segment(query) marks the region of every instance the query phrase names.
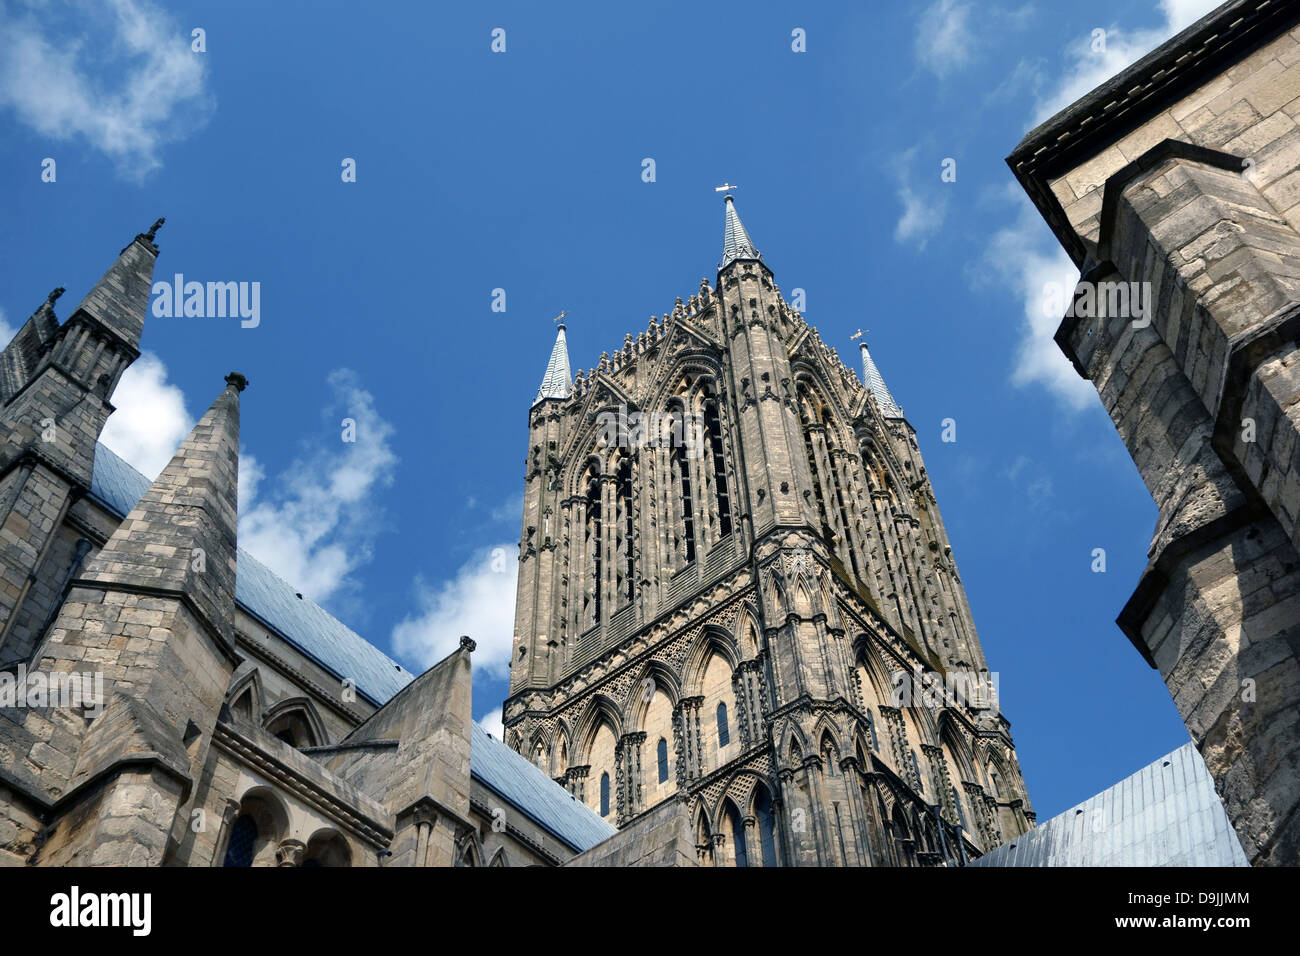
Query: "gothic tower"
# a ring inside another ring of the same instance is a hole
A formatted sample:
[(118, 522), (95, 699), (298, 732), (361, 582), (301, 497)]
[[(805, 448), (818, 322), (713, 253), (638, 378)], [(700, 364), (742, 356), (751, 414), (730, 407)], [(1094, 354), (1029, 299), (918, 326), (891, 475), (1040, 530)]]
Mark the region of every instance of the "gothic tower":
[(784, 298), (727, 195), (723, 255), (713, 287), (701, 279), (700, 291), (572, 380), (563, 325), (530, 415), (511, 686), (504, 713), (507, 741), (626, 832), (674, 814), (689, 832), (698, 862), (720, 865), (957, 865), (1028, 829), (1034, 818), (912, 425), (895, 402), (864, 343), (861, 382)]

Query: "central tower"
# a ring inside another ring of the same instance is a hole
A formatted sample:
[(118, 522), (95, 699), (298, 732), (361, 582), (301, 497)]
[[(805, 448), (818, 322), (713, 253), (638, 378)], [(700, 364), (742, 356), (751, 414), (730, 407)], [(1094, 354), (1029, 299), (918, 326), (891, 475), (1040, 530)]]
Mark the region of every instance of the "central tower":
[(894, 401), (864, 343), (861, 382), (785, 299), (727, 195), (722, 257), (713, 289), (704, 278), (698, 292), (573, 379), (562, 324), (530, 416), (510, 696), (503, 707), (506, 739), (609, 821), (628, 828), (674, 806), (689, 817), (700, 863), (722, 865), (955, 865), (1025, 831), (1034, 821), (1018, 765), (911, 424)]

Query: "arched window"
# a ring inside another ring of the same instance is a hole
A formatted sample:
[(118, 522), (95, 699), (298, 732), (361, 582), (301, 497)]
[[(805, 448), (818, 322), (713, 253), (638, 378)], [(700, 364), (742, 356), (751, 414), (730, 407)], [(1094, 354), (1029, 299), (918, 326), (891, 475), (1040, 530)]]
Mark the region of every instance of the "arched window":
[(601, 593), (603, 548), (601, 502), (601, 483), (597, 467), (594, 463), (589, 467), (585, 493), (586, 501), (586, 520), (584, 534), (584, 552), (586, 556), (586, 574), (583, 609), (584, 615), (583, 630), (601, 621)]
[(822, 469), (819, 465), (817, 451), (812, 433), (820, 423), (812, 398), (805, 386), (799, 385), (799, 405), (803, 417), (805, 449), (809, 470), (813, 483), (813, 490), (823, 535), (828, 541), (832, 537), (822, 482)]
[(606, 772), (602, 774), (600, 781), (600, 814), (603, 818), (609, 815), (610, 785), (609, 774)]
[(748, 857), (744, 829), (739, 812), (733, 803), (728, 799), (725, 805), (725, 815), (728, 829), (733, 843), (735, 864), (738, 868), (748, 866)]
[(253, 818), (246, 814), (240, 814), (233, 824), (223, 867), (251, 867), (254, 854), (255, 843), (258, 835), (257, 825)]
[(676, 439), (684, 434), (685, 422), (685, 413), (680, 403), (675, 402), (669, 413), (671, 418), (673, 439), (670, 451), (670, 464), (673, 479), (680, 489), (680, 501), (681, 505), (680, 522), (682, 556), (687, 565), (695, 560), (696, 551), (694, 510), (689, 458), (685, 441)]
[(718, 740), (718, 745), (719, 749), (723, 748), (729, 745), (729, 730), (727, 710), (725, 702), (718, 703), (716, 713)]
[(843, 553), (847, 555), (853, 573), (858, 579), (862, 577), (857, 558), (850, 535), (851, 523), (842, 484), (834, 473), (837, 447), (834, 436), (836, 429), (828, 409), (824, 409), (822, 420), (824, 428), (823, 433), (832, 474), (828, 477), (833, 488), (843, 534), (841, 543)]
[(618, 503), (621, 519), (618, 524), (617, 531), (621, 539), (618, 543), (619, 551), (623, 558), (622, 579), (619, 595), (630, 603), (635, 596), (634, 551), (634, 526), (632, 464), (630, 458), (624, 456), (621, 460), (617, 473), (618, 481)]
[(666, 739), (661, 737), (658, 742), (657, 748), (658, 780), (661, 784), (667, 782), (669, 774), (668, 756), (668, 752)]
[(730, 501), (726, 474), (718, 403), (710, 392), (706, 392), (707, 397), (703, 406), (706, 434), (712, 459), (714, 487), (716, 497), (719, 537), (725, 537), (731, 534), (732, 524)]

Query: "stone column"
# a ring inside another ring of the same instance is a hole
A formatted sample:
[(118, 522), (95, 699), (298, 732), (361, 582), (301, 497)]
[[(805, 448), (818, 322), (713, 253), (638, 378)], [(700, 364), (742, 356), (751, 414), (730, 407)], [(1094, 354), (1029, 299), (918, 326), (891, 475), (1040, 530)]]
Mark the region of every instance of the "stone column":
[(684, 792), (691, 782), (703, 774), (702, 748), (702, 738), (700, 724), (700, 711), (704, 697), (681, 698), (673, 712), (674, 743), (676, 747), (678, 782), (678, 789)]
[(626, 733), (617, 743), (615, 753), (617, 792), (617, 824), (621, 826), (644, 809), (643, 790), (643, 767), (642, 763), (643, 745), (646, 739), (645, 732)]

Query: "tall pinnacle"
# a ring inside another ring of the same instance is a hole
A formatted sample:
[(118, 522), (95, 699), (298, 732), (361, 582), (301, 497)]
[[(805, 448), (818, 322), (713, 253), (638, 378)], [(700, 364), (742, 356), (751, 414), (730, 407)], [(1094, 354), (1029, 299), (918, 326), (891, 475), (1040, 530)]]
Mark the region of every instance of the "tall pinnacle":
[(572, 392), (572, 383), (565, 331), (565, 326), (562, 322), (558, 327), (556, 339), (539, 392), (533, 404), (535, 405), (546, 399), (568, 399)]
[(158, 229), (164, 221), (159, 218), (147, 233), (140, 234), (121, 251), (118, 258), (80, 303), (74, 313), (83, 312), (95, 318), (124, 339), (133, 347), (139, 347), (152, 289), (153, 268), (159, 251), (154, 241)]
[(723, 257), (721, 267), (724, 268), (738, 259), (749, 259), (762, 261), (760, 253), (753, 244), (735, 209), (733, 197), (729, 193), (725, 198), (725, 220)]
[(81, 582), (182, 595), (190, 599), (214, 630), (233, 643), (236, 561), (237, 485), (239, 427), (239, 393), (247, 383), (242, 375), (231, 373), (226, 386), (188, 436), (168, 464), (81, 575)]
[(869, 352), (867, 345), (864, 340), (860, 345), (863, 363), (863, 379), (866, 386), (873, 395), (885, 418), (905, 418), (903, 412), (895, 402)]

